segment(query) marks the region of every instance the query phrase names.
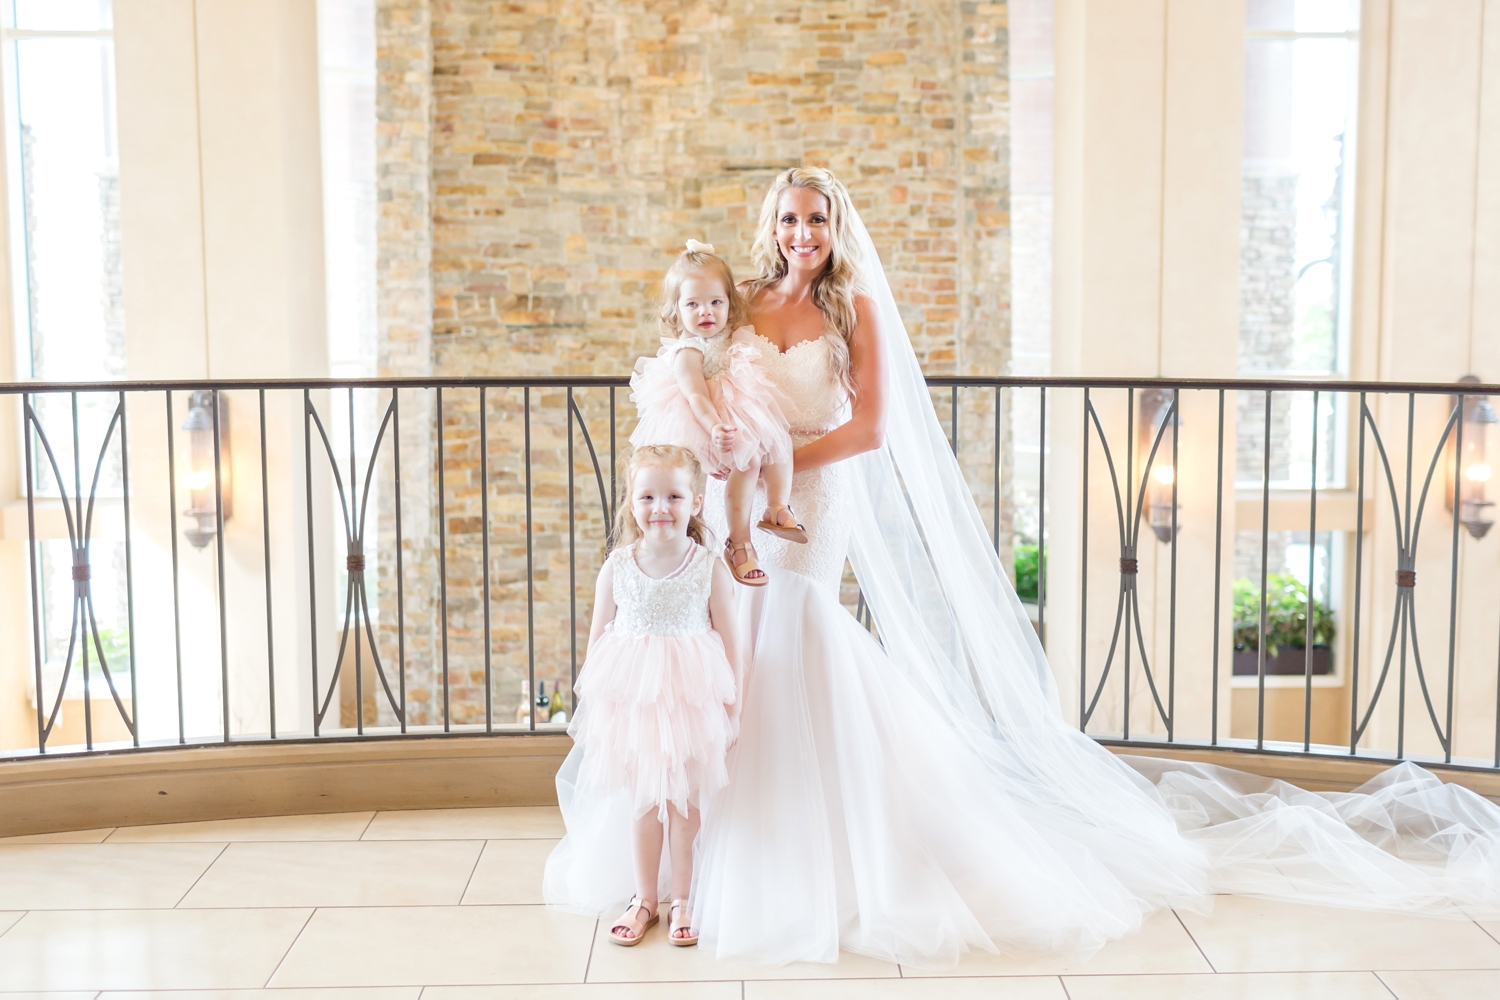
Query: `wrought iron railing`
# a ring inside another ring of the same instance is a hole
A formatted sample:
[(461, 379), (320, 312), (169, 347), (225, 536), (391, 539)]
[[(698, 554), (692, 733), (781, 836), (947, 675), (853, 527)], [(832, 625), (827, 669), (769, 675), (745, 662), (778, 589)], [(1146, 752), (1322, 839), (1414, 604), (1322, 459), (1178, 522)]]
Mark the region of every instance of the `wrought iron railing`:
[[(26, 574), (30, 634), (0, 651), (0, 670), (25, 671), (35, 733), (0, 749), (11, 756), (221, 743), (560, 731), (584, 649), (593, 575), (606, 550), (630, 416), (623, 377), (289, 380), (0, 385), (14, 403), (23, 465), (8, 527), (24, 505), (26, 559), (0, 571)], [(1290, 381), (930, 377), (935, 406), (1006, 568), (1032, 559), (1036, 591), (1025, 593), (1073, 722), (1106, 743), (1201, 746), (1500, 768), (1500, 540), (1488, 539), (1489, 386)], [(852, 613), (879, 633), (849, 574), (844, 595)], [(1422, 525), (1443, 517), (1444, 542), (1419, 549)], [(1418, 575), (1443, 581), (1418, 614)]]

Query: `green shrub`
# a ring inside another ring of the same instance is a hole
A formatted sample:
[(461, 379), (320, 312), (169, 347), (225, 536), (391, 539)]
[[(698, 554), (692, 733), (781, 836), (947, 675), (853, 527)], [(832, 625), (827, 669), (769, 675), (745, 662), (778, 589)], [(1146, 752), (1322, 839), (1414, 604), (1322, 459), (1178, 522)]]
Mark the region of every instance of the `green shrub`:
[[(1306, 648), (1308, 589), (1291, 573), (1270, 574), (1267, 579), (1266, 650), (1268, 656), (1276, 656), (1281, 647)], [(1258, 637), (1260, 612), (1259, 585), (1247, 579), (1234, 581), (1233, 606), (1235, 649), (1245, 651), (1259, 651)], [(1313, 646), (1331, 646), (1336, 630), (1333, 611), (1324, 602), (1314, 600), (1313, 605)]]
[(1021, 600), (1035, 603), (1038, 599), (1038, 585), (1039, 553), (1038, 546), (1034, 544), (1017, 544), (1014, 548), (1014, 563), (1015, 589)]

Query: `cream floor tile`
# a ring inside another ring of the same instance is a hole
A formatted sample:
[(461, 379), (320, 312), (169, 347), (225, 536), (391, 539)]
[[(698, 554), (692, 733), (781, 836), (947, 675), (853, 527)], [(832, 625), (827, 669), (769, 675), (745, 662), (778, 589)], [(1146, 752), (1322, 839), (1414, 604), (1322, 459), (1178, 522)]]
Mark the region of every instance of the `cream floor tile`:
[(447, 905), (459, 903), (483, 845), (470, 841), (447, 842), (435, 841), (371, 843), (357, 842), (331, 843), (243, 843), (230, 845), (181, 902), (183, 907), (221, 907)]
[(311, 914), (308, 910), (213, 910), (209, 911), (143, 910), (31, 912), (0, 940), (0, 991), (28, 991), (262, 988)]
[(542, 881), (546, 859), (556, 844), (556, 840), (509, 840), (487, 842), (463, 898), (464, 904), (543, 904)]
[(1462, 970), (1458, 971), (1410, 971), (1382, 972), (1376, 973), (1398, 1000), (1461, 1000), (1500, 997), (1500, 970)]
[(8, 992), (0, 993), (0, 997), (4, 1000), (95, 1000), (98, 991), (89, 991), (61, 992)]
[(738, 982), (712, 982), (714, 983), (573, 984), (509, 986), (447, 987), (430, 987), (423, 991), (422, 1000), (742, 1000), (742, 984)]
[(1063, 956), (1045, 954), (1011, 957), (973, 950), (951, 970), (931, 972), (904, 966), (903, 971), (907, 977), (942, 976), (1024, 976), (1078, 974), (1168, 974), (1213, 972), (1172, 911), (1162, 910), (1147, 919), (1139, 933), (1109, 943), (1086, 963), (1071, 961)]
[(362, 838), (367, 840), (462, 839), (559, 839), (565, 832), (560, 813), (556, 806), (447, 809), (379, 812)]
[(268, 985), (272, 987), (503, 984), (583, 981), (596, 920), (549, 911), (542, 906), (328, 908), (316, 912)]
[(0, 907), (27, 910), (140, 908), (173, 907), (223, 850), (224, 844), (103, 844), (83, 845), (32, 845), (0, 847)]
[(745, 982), (744, 1000), (909, 1000), (982, 1000), (1069, 1000), (1058, 977), (995, 978), (900, 979), (894, 980), (776, 981)]
[[(97, 1000), (418, 1000), (422, 991), (420, 987), (372, 987), (368, 988), (329, 988), (266, 990), (111, 991), (100, 993)], [(13, 1000), (10, 996), (0, 995), (5, 1000)]]
[(609, 920), (599, 920), (588, 975), (589, 983), (614, 982), (780, 979), (896, 978), (901, 974), (895, 965), (844, 952), (837, 964), (797, 963), (777, 967), (736, 960), (718, 960), (709, 953), (696, 947), (682, 948), (671, 945), (667, 938), (665, 913), (658, 925), (650, 930), (640, 945), (630, 948), (615, 945), (608, 940)]
[(374, 816), (373, 812), (366, 812), (250, 818), (119, 828), (108, 838), (111, 843), (178, 842), (351, 841), (358, 840)]
[(1391, 1000), (1390, 994), (1372, 972), (1323, 972), (1319, 973), (1273, 973), (1161, 976), (1070, 976), (1063, 979), (1071, 1000)]
[(1183, 921), (1217, 972), (1239, 972), (1366, 970), (1379, 968), (1412, 969), (1500, 969), (1500, 945), (1472, 922), (1305, 906), (1236, 896), (1219, 896), (1209, 917), (1183, 912)]
[(0, 936), (2, 936), (24, 915), (24, 911), (16, 911), (12, 912), (0, 912)]
[(114, 828), (99, 829), (28, 835), (0, 838), (0, 845), (29, 844), (72, 844), (99, 843), (103, 841), (113, 832)]

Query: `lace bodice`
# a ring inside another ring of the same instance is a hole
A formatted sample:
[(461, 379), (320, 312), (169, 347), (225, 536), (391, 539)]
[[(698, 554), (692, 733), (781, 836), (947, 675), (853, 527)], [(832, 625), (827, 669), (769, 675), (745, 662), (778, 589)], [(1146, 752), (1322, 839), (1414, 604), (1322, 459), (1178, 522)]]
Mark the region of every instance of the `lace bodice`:
[(753, 328), (742, 328), (730, 334), (708, 338), (685, 336), (677, 339), (663, 338), (662, 342), (665, 349), (658, 355), (665, 357), (684, 349), (696, 349), (703, 354), (703, 374), (705, 381), (711, 380), (723, 372), (730, 363), (729, 349), (735, 344), (754, 338)]
[(748, 334), (749, 340), (760, 352), (759, 365), (791, 402), (782, 407), (793, 436), (817, 437), (844, 421), (847, 397), (833, 374), (831, 347), (827, 336), (799, 343), (782, 353), (773, 342), (755, 333), (752, 328), (746, 328), (735, 335)]
[(616, 605), (616, 616), (610, 627), (616, 634), (631, 636), (664, 635), (696, 635), (711, 630), (708, 610), (714, 558), (707, 548), (696, 546), (684, 566), (665, 578), (657, 579), (647, 576), (638, 566), (635, 556), (636, 543), (614, 550), (611, 557), (614, 563), (613, 594)]

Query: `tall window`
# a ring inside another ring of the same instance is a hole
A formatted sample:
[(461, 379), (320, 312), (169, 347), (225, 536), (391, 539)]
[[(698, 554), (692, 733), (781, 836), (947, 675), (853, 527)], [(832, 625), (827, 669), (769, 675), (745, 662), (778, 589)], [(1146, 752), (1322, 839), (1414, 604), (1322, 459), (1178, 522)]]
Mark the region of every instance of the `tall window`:
[[(0, 25), (3, 29), (3, 79), (11, 283), (17, 369), (23, 378), (52, 381), (95, 381), (125, 376), (125, 341), (112, 7), (110, 0), (0, 0)], [(123, 544), (119, 541), (112, 499), (120, 494), (117, 442), (106, 455), (97, 494), (104, 502), (91, 545), (99, 634), (117, 682), (124, 684), (126, 629)], [(71, 635), (72, 555), (67, 537), (38, 540), (45, 685), (49, 696), (61, 680)], [(41, 498), (88, 493), (91, 476), (83, 471), (81, 484), (74, 483), (73, 405), (65, 395), (35, 398), (36, 409), (64, 481), (58, 484), (51, 464), (39, 450), (32, 471), (34, 488)], [(79, 394), (78, 437), (83, 466), (91, 471), (116, 401), (95, 394)], [(81, 697), (83, 681), (74, 669), (68, 697)]]
[(49, 380), (91, 380), (124, 376), (125, 359), (114, 60), (111, 0), (4, 0), (10, 213), (13, 304), (21, 374)]
[[(1240, 374), (1267, 378), (1334, 378), (1348, 375), (1359, 0), (1248, 0), (1241, 248)], [(1315, 482), (1320, 489), (1343, 487), (1348, 419), (1347, 400), (1322, 393), (1315, 412), (1313, 393), (1278, 393), (1272, 403), (1268, 452), (1264, 393), (1242, 393), (1238, 404), (1237, 481), (1258, 493), (1267, 474), (1272, 489), (1305, 490)], [(1314, 540), (1304, 532), (1274, 532), (1267, 540), (1268, 572), (1297, 578), (1320, 601), (1336, 606), (1343, 533), (1320, 531)], [(1261, 539), (1258, 531), (1239, 531), (1236, 543), (1236, 576), (1259, 585)]]

